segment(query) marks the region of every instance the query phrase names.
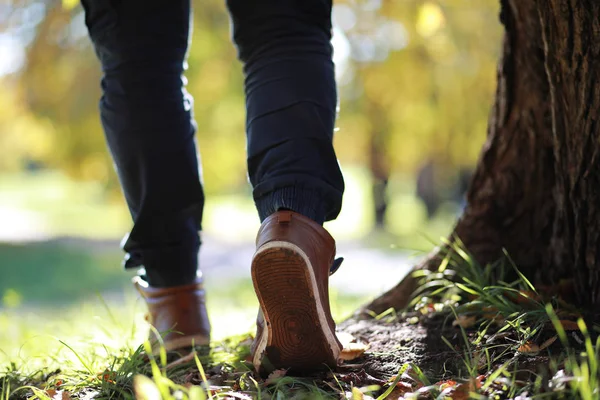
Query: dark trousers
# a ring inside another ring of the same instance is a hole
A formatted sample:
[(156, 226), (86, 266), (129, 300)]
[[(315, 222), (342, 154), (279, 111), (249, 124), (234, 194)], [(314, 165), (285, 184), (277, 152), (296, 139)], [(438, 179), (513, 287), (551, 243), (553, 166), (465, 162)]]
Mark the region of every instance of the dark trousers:
[[(105, 133), (134, 223), (132, 231), (124, 240), (127, 268), (144, 267), (150, 285), (165, 286), (187, 283), (195, 278), (204, 198), (194, 137), (195, 129), (192, 98), (184, 89), (183, 75), (190, 28), (190, 0), (83, 0), (88, 30), (103, 70), (100, 114)], [(330, 41), (331, 29), (331, 0), (227, 0), (233, 26), (233, 38), (244, 66), (247, 116), (247, 151), (248, 171), (260, 220), (281, 208), (297, 211), (321, 223), (335, 218), (340, 210), (344, 184), (332, 144), (336, 107), (336, 93)]]

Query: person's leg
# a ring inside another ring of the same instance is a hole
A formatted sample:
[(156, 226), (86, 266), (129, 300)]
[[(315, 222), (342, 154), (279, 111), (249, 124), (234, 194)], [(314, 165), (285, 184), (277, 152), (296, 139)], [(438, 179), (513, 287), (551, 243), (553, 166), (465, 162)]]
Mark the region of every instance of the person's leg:
[(134, 223), (133, 230), (123, 243), (127, 255), (126, 268), (145, 267), (147, 280), (152, 286), (163, 287), (193, 282), (196, 275), (200, 224), (204, 198), (199, 176), (198, 161), (194, 139), (195, 127), (192, 115), (192, 99), (183, 88), (184, 59), (187, 53), (190, 12), (189, 0), (179, 0), (167, 3), (156, 0), (136, 0), (118, 1), (84, 0), (87, 26), (104, 73), (102, 81), (103, 94), (100, 104), (101, 120)]
[(326, 365), (335, 367), (341, 346), (335, 335), (335, 324), (331, 316), (328, 295), (328, 277), (334, 263), (335, 241), (321, 225), (324, 221), (336, 218), (340, 210), (344, 184), (332, 143), (337, 101), (331, 43), (331, 0), (227, 0), (233, 23), (233, 35), (241, 60), (244, 64), (247, 113), (248, 167), (250, 179), (254, 189), (254, 198), (262, 224), (257, 239), (257, 249), (252, 262), (252, 278), (261, 309), (253, 352), (253, 364), (262, 373), (276, 368), (311, 369)]
[(233, 24), (233, 37), (238, 49), (239, 58), (244, 64), (247, 117), (247, 136), (248, 170), (261, 222), (278, 209), (290, 209), (321, 223), (335, 218), (340, 211), (344, 184), (332, 143), (337, 101), (331, 40), (331, 0), (227, 0)]
[(183, 333), (185, 337), (165, 337), (165, 344), (174, 348), (193, 340), (207, 339), (209, 330), (201, 281), (197, 278), (199, 235), (204, 199), (194, 138), (195, 128), (192, 113), (192, 100), (185, 90), (183, 74), (190, 29), (190, 0), (129, 0), (123, 1), (83, 0), (88, 30), (104, 73), (102, 80), (103, 95), (100, 104), (101, 118), (107, 140), (134, 223), (132, 230), (122, 246), (127, 253), (125, 268), (144, 267), (145, 275), (135, 279), (136, 286), (148, 303), (153, 324), (159, 331), (172, 329)]

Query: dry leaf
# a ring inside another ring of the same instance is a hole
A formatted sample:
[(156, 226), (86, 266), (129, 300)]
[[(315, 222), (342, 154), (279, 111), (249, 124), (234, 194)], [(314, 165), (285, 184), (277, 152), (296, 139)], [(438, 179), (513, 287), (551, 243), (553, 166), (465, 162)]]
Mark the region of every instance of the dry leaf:
[(557, 336), (553, 336), (547, 340), (541, 345), (539, 346), (540, 350), (543, 350), (551, 345), (557, 340)]
[(396, 384), (396, 386), (392, 391), (386, 398), (386, 400), (396, 400), (403, 399), (406, 394), (414, 392), (413, 391), (412, 385), (401, 381)]
[(103, 381), (106, 382), (111, 383), (115, 383), (116, 375), (117, 374), (113, 371), (106, 370), (106, 371), (100, 374), (98, 374), (98, 378)]
[(565, 331), (572, 331), (579, 330), (579, 328), (577, 322), (569, 320), (560, 320), (559, 322)]
[(48, 389), (46, 392), (47, 396), (51, 398), (53, 400), (71, 400), (71, 397), (69, 393), (63, 390)]
[(536, 344), (530, 341), (527, 341), (527, 342), (519, 347), (517, 351), (520, 353), (525, 354), (530, 354), (537, 353), (540, 351), (540, 347)]
[(470, 398), (470, 394), (473, 389), (472, 381), (468, 383), (462, 383), (456, 386), (451, 392), (449, 397), (454, 400), (466, 400)]
[(339, 357), (341, 360), (348, 361), (354, 360), (364, 354), (364, 352), (369, 349), (369, 345), (364, 343), (350, 343), (344, 347), (340, 353)]
[(486, 376), (484, 375), (478, 375), (474, 380), (473, 384), (475, 385), (476, 389), (480, 389), (483, 385), (483, 383), (486, 379)]
[(474, 316), (459, 315), (457, 319), (453, 321), (452, 325), (455, 326), (459, 326), (463, 328), (469, 328), (475, 325), (477, 318), (478, 317)]
[(351, 392), (351, 396), (350, 399), (353, 400), (362, 400), (364, 399), (364, 395), (358, 388), (354, 387), (353, 387)]
[[(440, 389), (443, 389), (439, 397), (442, 398), (450, 398), (456, 400), (466, 400), (470, 398), (470, 394), (480, 388), (481, 385), (480, 377), (470, 379), (468, 382), (457, 384), (457, 382), (451, 380), (442, 382)], [(448, 385), (444, 386), (443, 383), (448, 383)]]
[(287, 369), (277, 369), (270, 373), (264, 383), (267, 386), (274, 383), (280, 378), (284, 377), (287, 373)]
[(352, 335), (346, 332), (336, 332), (336, 336), (344, 348), (345, 347), (349, 344), (357, 341), (357, 339)]
[(454, 388), (452, 387), (456, 386), (457, 382), (453, 380), (447, 380), (445, 381), (441, 381), (436, 384), (440, 386), (439, 390), (440, 389), (442, 391), (448, 388)]
[(497, 308), (492, 306), (487, 306), (482, 309), (483, 314), (481, 318), (492, 321), (498, 325), (504, 325), (505, 320), (503, 316), (502, 316)]
[(523, 305), (530, 304), (536, 301), (542, 301), (541, 297), (536, 293), (532, 291), (519, 291), (516, 295), (512, 293), (508, 294), (512, 301), (517, 304), (521, 304)]

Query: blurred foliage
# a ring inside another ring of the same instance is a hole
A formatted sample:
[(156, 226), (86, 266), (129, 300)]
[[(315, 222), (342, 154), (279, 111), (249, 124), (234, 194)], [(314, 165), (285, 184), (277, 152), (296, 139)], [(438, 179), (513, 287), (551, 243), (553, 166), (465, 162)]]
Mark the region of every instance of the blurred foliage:
[[(0, 308), (14, 306), (18, 306), (22, 299), (28, 303), (41, 302), (48, 304), (69, 302), (82, 298), (95, 296), (97, 292), (112, 290), (119, 286), (124, 286), (127, 282), (123, 280), (122, 271), (113, 267), (118, 265), (122, 256), (118, 249), (114, 247), (112, 243), (106, 245), (96, 244), (94, 249), (88, 242), (86, 247), (79, 244), (62, 239), (58, 239), (53, 241), (37, 243), (21, 244), (12, 244), (0, 243), (0, 250), (3, 265), (10, 266), (10, 271), (4, 271), (0, 285)], [(73, 279), (74, 272), (78, 278)], [(23, 289), (23, 293), (16, 291)]]
[[(346, 0), (336, 2), (334, 9), (334, 43), (341, 105), (335, 145), (342, 165), (359, 164), (368, 165), (374, 177), (415, 173), (425, 160), (434, 160), (444, 166), (469, 166), (476, 160), (486, 131), (487, 118), (495, 87), (495, 72), (501, 37), (497, 0)], [(98, 116), (100, 68), (88, 38), (82, 8), (73, 0), (10, 0), (0, 5), (0, 96), (0, 172), (40, 167), (64, 169), (74, 178), (105, 182), (105, 193), (118, 194), (118, 184), (106, 147)], [(203, 161), (203, 172), (207, 193), (247, 190), (245, 167), (243, 75), (234, 48), (230, 42), (229, 20), (223, 0), (206, 0), (194, 4), (194, 28), (187, 72), (188, 90), (195, 98), (194, 112), (198, 127), (198, 139)]]

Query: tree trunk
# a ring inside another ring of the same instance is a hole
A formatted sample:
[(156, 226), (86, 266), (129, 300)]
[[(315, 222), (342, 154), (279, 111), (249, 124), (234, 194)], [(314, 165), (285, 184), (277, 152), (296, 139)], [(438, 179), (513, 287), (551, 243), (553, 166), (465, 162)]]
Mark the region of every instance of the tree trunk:
[[(455, 227), (450, 240), (459, 238), (472, 255), (482, 264), (497, 261), (505, 249), (522, 272), (537, 284), (555, 284), (564, 279), (573, 281), (577, 305), (591, 308), (600, 304), (600, 143), (600, 126), (598, 119), (600, 108), (600, 3), (596, 0), (501, 0), (501, 19), (506, 31), (497, 76), (498, 84), (495, 101), (489, 120), (487, 141), (484, 146), (467, 195), (468, 205)], [(410, 276), (363, 309), (381, 312), (391, 307), (398, 309), (405, 308), (417, 282)], [(439, 262), (438, 252), (433, 252), (417, 269), (438, 267)]]
[(371, 174), (371, 184), (373, 204), (373, 213), (375, 228), (385, 230), (386, 226), (386, 215), (388, 204), (387, 189), (390, 175), (389, 158), (386, 149), (387, 138), (385, 134), (389, 129), (388, 122), (386, 116), (386, 110), (379, 104), (369, 99), (366, 107), (370, 120), (371, 128), (371, 132), (369, 140), (369, 167)]

